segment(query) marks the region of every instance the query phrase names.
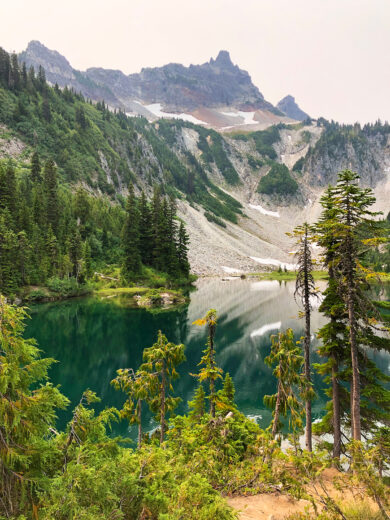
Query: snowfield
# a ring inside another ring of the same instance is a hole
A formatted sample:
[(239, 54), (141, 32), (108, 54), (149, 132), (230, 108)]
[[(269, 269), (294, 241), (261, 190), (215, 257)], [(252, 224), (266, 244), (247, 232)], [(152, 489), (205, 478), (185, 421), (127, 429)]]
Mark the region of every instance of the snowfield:
[(240, 117), (244, 119), (244, 122), (237, 125), (237, 126), (241, 125), (245, 125), (258, 124), (258, 121), (254, 120), (255, 112), (246, 112), (242, 111), (230, 112), (223, 112), (221, 111), (220, 113), (229, 117), (236, 117), (234, 118)]
[(249, 257), (254, 261), (260, 264), (265, 265), (271, 265), (276, 267), (280, 267), (283, 269), (285, 268), (292, 271), (296, 269), (297, 265), (298, 264), (293, 264), (282, 262), (278, 260), (270, 258), (265, 258), (265, 259), (257, 257), (251, 257), (253, 256)]
[(200, 120), (189, 114), (183, 113), (179, 114), (175, 113), (163, 112), (161, 103), (155, 103), (148, 105), (144, 105), (144, 109), (145, 108), (154, 115), (159, 118), (164, 118), (179, 119), (200, 125), (205, 125), (205, 122)]
[(221, 266), (224, 272), (229, 273), (243, 273), (243, 271), (239, 269), (234, 268), (226, 266)]
[(280, 215), (278, 211), (271, 211), (266, 209), (259, 205), (249, 204), (249, 207), (258, 211), (264, 215), (270, 216), (273, 217), (280, 218)]

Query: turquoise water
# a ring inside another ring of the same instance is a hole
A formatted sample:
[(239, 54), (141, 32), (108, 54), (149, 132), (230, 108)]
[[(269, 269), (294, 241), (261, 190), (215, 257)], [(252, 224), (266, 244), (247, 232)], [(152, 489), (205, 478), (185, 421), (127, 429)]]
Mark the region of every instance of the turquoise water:
[[(206, 330), (191, 323), (201, 317), (211, 308), (217, 309), (219, 318), (216, 337), (217, 359), (220, 366), (232, 376), (236, 387), (236, 401), (241, 411), (256, 418), (261, 425), (266, 426), (271, 418), (270, 411), (263, 407), (263, 395), (275, 392), (276, 382), (269, 367), (264, 364), (264, 358), (269, 354), (270, 335), (290, 327), (294, 329), (297, 340), (303, 333), (303, 321), (297, 317), (299, 310), (293, 296), (295, 282), (205, 279), (199, 281), (188, 306), (180, 309), (156, 312), (119, 306), (111, 299), (98, 299), (94, 297), (49, 304), (34, 305), (31, 309), (31, 318), (28, 322), (26, 336), (36, 338), (43, 355), (54, 358), (58, 361), (50, 370), (51, 379), (72, 402), (68, 411), (60, 415), (60, 426), (64, 426), (84, 390), (89, 388), (96, 392), (102, 401), (97, 407), (113, 406), (120, 407), (124, 400), (124, 394), (114, 390), (110, 384), (118, 368), (138, 367), (142, 361), (142, 350), (154, 343), (158, 330), (162, 330), (171, 342), (186, 344), (187, 361), (181, 365), (179, 370), (181, 377), (174, 384), (175, 392), (184, 400), (178, 411), (185, 411), (185, 402), (191, 398), (196, 385), (195, 379), (188, 374), (196, 371), (206, 339)], [(313, 415), (318, 417), (324, 406), (323, 383), (316, 375), (314, 381), (319, 397), (313, 405)], [(314, 308), (312, 319), (313, 334), (324, 322), (323, 316)], [(382, 369), (388, 370), (390, 357), (379, 352), (375, 358)], [(123, 423), (114, 428), (117, 433), (127, 434), (127, 425)], [(317, 340), (312, 338), (313, 361), (319, 360), (316, 352)], [(146, 416), (144, 426), (151, 429), (154, 425), (151, 416)]]

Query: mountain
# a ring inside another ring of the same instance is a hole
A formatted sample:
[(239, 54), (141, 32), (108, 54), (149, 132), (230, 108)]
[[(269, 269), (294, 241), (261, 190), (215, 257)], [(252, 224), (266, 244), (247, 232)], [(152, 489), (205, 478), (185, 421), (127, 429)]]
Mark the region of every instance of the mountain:
[(364, 125), (341, 125), (321, 119), (292, 125), (280, 124), (252, 132), (222, 132), (179, 119), (160, 119), (152, 121), (139, 117), (128, 117), (122, 112), (113, 112), (103, 103), (89, 104), (77, 93), (43, 85), (39, 79), (10, 70), (9, 56), (0, 49), (0, 159), (14, 158), (20, 165), (20, 175), (28, 175), (32, 151), (36, 149), (42, 159), (53, 158), (57, 164), (62, 186), (73, 189), (81, 185), (98, 200), (102, 197), (113, 205), (122, 204), (130, 181), (138, 195), (142, 189), (151, 197), (155, 186), (160, 186), (164, 193), (176, 197), (179, 214), (186, 224), (190, 237), (189, 257), (193, 272), (202, 274), (258, 270), (293, 263), (290, 252), (294, 248), (285, 233), (305, 220), (312, 222), (317, 218), (320, 208), (318, 202), (328, 183), (334, 183), (339, 169), (350, 168), (360, 173), (362, 185), (373, 187), (377, 200), (376, 210), (382, 210), (386, 216), (390, 209), (390, 126), (386, 124)]
[(186, 67), (180, 64), (171, 63), (162, 67), (142, 69), (140, 73), (125, 75), (122, 71), (99, 68), (90, 68), (83, 72), (73, 69), (68, 60), (56, 51), (50, 50), (38, 41), (31, 41), (26, 50), (19, 55), (19, 61), (35, 68), (43, 67), (48, 81), (61, 87), (67, 86), (95, 101), (104, 101), (113, 108), (119, 108), (132, 115), (141, 115), (150, 120), (155, 120), (161, 117), (179, 118), (219, 129), (230, 129), (237, 126), (243, 129), (261, 129), (279, 122), (289, 122), (290, 118), (266, 100), (260, 91), (252, 82), (249, 74), (232, 63), (229, 53), (224, 50), (220, 51), (216, 59), (211, 58), (207, 63)]
[(54, 50), (50, 50), (38, 41), (32, 40), (28, 45), (26, 50), (19, 54), (18, 58), (20, 63), (25, 62), (28, 68), (32, 66), (37, 72), (40, 66), (44, 68), (47, 81), (53, 85), (57, 84), (61, 87), (67, 86), (74, 89), (76, 92), (80, 92), (86, 97), (95, 100), (103, 100), (116, 106), (117, 100), (109, 88), (100, 86), (96, 84), (79, 71), (73, 69), (68, 60), (58, 52)]
[(290, 118), (300, 121), (303, 121), (311, 117), (303, 111), (301, 109), (295, 101), (295, 97), (288, 95), (278, 102), (277, 107), (280, 111)]

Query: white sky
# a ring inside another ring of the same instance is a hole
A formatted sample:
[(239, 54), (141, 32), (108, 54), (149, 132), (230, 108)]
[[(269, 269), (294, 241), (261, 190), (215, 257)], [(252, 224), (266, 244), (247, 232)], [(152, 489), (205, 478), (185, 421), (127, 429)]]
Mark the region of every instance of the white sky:
[(268, 100), (275, 103), (286, 94), (292, 94), (303, 109), (314, 117), (322, 116), (344, 122), (390, 120), (390, 0), (64, 0), (0, 0), (0, 45), (9, 51), (22, 51), (30, 40), (35, 39), (66, 56), (74, 68), (83, 70), (92, 66), (122, 69), (125, 73), (136, 72), (147, 66), (159, 66), (171, 62), (178, 62), (186, 65), (202, 63), (217, 55), (220, 48), (230, 51), (233, 62), (249, 72), (253, 81)]

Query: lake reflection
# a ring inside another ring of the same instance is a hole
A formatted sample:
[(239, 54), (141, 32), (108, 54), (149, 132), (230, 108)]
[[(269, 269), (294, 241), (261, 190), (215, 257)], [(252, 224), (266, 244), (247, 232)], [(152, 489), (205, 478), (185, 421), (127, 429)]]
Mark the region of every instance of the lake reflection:
[[(101, 406), (122, 406), (124, 395), (109, 386), (118, 368), (132, 367), (136, 369), (142, 361), (142, 351), (153, 344), (160, 328), (172, 342), (185, 344), (187, 361), (180, 367), (181, 378), (175, 382), (175, 391), (183, 400), (178, 412), (185, 411), (185, 402), (192, 397), (197, 382), (189, 373), (197, 372), (197, 368), (206, 340), (206, 330), (191, 324), (213, 307), (218, 311), (218, 325), (216, 337), (217, 363), (233, 377), (236, 388), (236, 401), (241, 411), (256, 418), (262, 426), (268, 425), (272, 413), (265, 409), (262, 401), (264, 395), (275, 392), (276, 382), (272, 375), (272, 370), (264, 364), (264, 358), (268, 355), (270, 346), (270, 335), (289, 327), (293, 328), (297, 339), (303, 334), (303, 321), (298, 318), (299, 309), (294, 300), (294, 282), (240, 280), (200, 279), (197, 284), (197, 290), (192, 293), (190, 305), (181, 309), (156, 312), (119, 306), (112, 301), (90, 298), (33, 306), (25, 336), (36, 338), (44, 354), (59, 361), (50, 371), (50, 377), (55, 384), (60, 384), (62, 391), (72, 402), (72, 407), (78, 402), (83, 391), (87, 388), (94, 390), (102, 399)], [(319, 397), (313, 404), (313, 416), (318, 416), (323, 409), (324, 399), (322, 390), (323, 384), (319, 376), (315, 376), (314, 381)], [(326, 321), (315, 308), (312, 318), (312, 330), (315, 331)], [(378, 353), (375, 358), (382, 369), (388, 370), (389, 358), (384, 354)], [(319, 360), (316, 354), (317, 339), (313, 338), (313, 361)], [(61, 427), (69, 418), (69, 411), (60, 416)], [(125, 434), (127, 426), (123, 423), (116, 431)], [(145, 426), (152, 425), (151, 417), (145, 417)]]

